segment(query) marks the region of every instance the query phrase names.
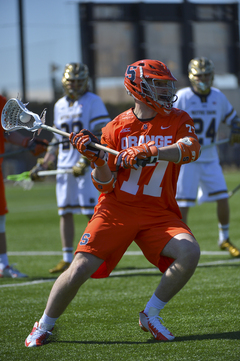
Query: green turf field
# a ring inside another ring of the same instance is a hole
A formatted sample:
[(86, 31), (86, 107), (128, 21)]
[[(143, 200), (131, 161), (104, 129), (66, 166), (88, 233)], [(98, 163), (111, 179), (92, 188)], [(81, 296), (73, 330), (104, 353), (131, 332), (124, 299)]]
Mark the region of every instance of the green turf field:
[[(160, 280), (161, 274), (142, 256), (135, 252), (139, 250), (134, 243), (127, 251), (134, 251), (125, 255), (109, 279), (95, 280), (91, 279), (83, 286), (72, 303), (56, 324), (55, 335), (52, 342), (42, 347), (29, 349), (24, 346), (24, 340), (30, 332), (35, 321), (41, 317), (48, 295), (53, 283), (53, 276), (47, 271), (61, 259), (61, 250), (59, 234), (59, 220), (56, 207), (54, 182), (35, 184), (30, 191), (6, 183), (6, 193), (8, 204), (7, 226), (8, 249), (10, 263), (16, 263), (17, 268), (30, 276), (26, 279), (0, 279), (1, 316), (0, 321), (0, 361), (50, 360), (133, 361), (147, 360), (182, 361), (240, 361), (240, 301), (239, 297), (240, 285), (240, 259), (234, 260), (225, 252), (220, 252), (217, 246), (218, 233), (216, 215), (216, 204), (205, 204), (192, 209), (189, 216), (189, 224), (200, 245), (202, 253), (199, 265), (193, 277), (181, 292), (170, 301), (161, 314), (164, 320), (164, 324), (176, 337), (173, 342), (164, 343), (153, 340), (149, 333), (142, 332), (138, 325), (138, 314), (144, 307)], [(233, 242), (240, 248), (239, 219), (240, 190), (229, 200), (231, 209), (231, 223), (230, 236)], [(225, 175), (230, 191), (240, 183), (240, 172), (227, 171)], [(76, 245), (86, 225), (84, 216), (76, 216)]]

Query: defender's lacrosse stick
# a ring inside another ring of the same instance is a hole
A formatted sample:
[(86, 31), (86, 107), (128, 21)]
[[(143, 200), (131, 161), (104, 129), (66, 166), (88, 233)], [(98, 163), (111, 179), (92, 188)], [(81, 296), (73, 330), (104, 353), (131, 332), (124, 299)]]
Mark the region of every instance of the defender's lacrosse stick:
[[(29, 149), (27, 148), (23, 148), (12, 152), (4, 153), (0, 154), (0, 158), (4, 158), (9, 157), (25, 152), (29, 151)], [(53, 143), (49, 143), (48, 146), (54, 145), (58, 145), (64, 143), (71, 142), (68, 140), (64, 140), (59, 142)]]
[(0, 154), (0, 158), (10, 157), (27, 151), (29, 150), (25, 148), (11, 152), (7, 153), (4, 153)]
[(204, 149), (219, 145), (229, 142), (230, 139), (228, 138), (220, 140), (219, 140), (214, 143), (209, 144), (201, 147), (201, 149)]
[[(9, 132), (14, 131), (20, 129), (24, 129), (33, 132), (41, 131), (42, 128), (53, 133), (56, 133), (69, 138), (70, 134), (55, 128), (48, 126), (44, 124), (45, 122), (46, 110), (44, 110), (40, 118), (36, 113), (29, 111), (23, 103), (19, 99), (13, 98), (6, 103), (4, 107), (2, 112), (1, 121), (3, 129)], [(118, 155), (118, 152), (112, 149), (106, 147), (100, 144), (95, 143), (91, 142), (89, 145), (97, 149), (103, 150), (114, 155)]]
[(240, 184), (233, 189), (233, 190), (228, 192), (228, 194), (229, 198), (233, 196), (240, 188)]
[[(60, 174), (71, 174), (73, 173), (72, 169), (62, 169), (60, 170), (51, 170), (41, 171), (37, 172), (37, 175), (40, 177), (50, 176)], [(6, 179), (9, 180), (19, 182), (25, 180), (31, 179), (30, 172), (31, 171), (27, 171), (22, 173), (14, 175), (8, 175)]]

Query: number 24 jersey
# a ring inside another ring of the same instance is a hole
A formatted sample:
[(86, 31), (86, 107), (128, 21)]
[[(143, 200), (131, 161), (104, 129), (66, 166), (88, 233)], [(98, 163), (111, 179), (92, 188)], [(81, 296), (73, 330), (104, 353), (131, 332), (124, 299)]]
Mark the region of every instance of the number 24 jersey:
[[(201, 145), (205, 146), (215, 142), (216, 140), (218, 130), (221, 123), (222, 122), (230, 126), (232, 119), (236, 116), (236, 112), (224, 94), (219, 90), (213, 87), (211, 87), (210, 95), (204, 96), (196, 95), (190, 87), (186, 87), (177, 92), (178, 100), (174, 103), (174, 107), (181, 109), (187, 112), (193, 120), (195, 125), (195, 130)], [(208, 148), (202, 149), (201, 155), (198, 160), (198, 162), (209, 162), (218, 159), (218, 153), (215, 145)]]

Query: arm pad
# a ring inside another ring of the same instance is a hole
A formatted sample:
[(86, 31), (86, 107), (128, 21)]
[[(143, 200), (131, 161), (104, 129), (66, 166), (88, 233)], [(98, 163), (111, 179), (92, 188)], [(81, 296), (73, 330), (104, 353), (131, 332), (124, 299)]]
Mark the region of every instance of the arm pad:
[(107, 182), (102, 182), (98, 180), (94, 177), (92, 173), (91, 172), (91, 176), (93, 184), (98, 191), (102, 193), (108, 193), (112, 192), (115, 186), (115, 182), (116, 182), (113, 175), (112, 174), (112, 178)]
[(201, 153), (201, 147), (199, 143), (195, 138), (189, 137), (186, 137), (179, 139), (176, 144), (177, 144), (180, 153), (179, 158), (176, 164), (184, 164), (192, 162), (198, 159)]

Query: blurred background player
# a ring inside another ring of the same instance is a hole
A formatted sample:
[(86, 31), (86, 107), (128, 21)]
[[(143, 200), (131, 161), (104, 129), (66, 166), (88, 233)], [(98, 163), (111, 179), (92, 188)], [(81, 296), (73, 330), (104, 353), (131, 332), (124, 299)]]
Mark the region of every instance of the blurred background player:
[[(72, 261), (73, 257), (74, 227), (74, 218), (73, 214), (85, 214), (89, 220), (92, 216), (99, 194), (90, 180), (91, 168), (88, 159), (80, 155), (78, 151), (68, 141), (58, 146), (50, 146), (43, 159), (39, 159), (31, 174), (33, 181), (38, 179), (37, 172), (40, 170), (49, 169), (57, 156), (57, 169), (73, 169), (73, 174), (60, 174), (56, 176), (56, 192), (58, 209), (58, 213), (60, 217), (60, 232), (63, 255), (63, 259), (53, 268), (48, 271), (51, 273), (62, 272), (67, 269)], [(89, 71), (87, 65), (80, 63), (68, 63), (65, 67), (62, 80), (65, 96), (58, 100), (54, 107), (54, 127), (69, 133), (73, 132), (79, 133), (81, 129), (86, 128), (99, 138), (101, 137), (101, 130), (110, 120), (107, 109), (99, 96), (89, 91)], [(61, 141), (65, 139), (59, 135), (55, 135), (53, 141)]]
[(202, 150), (201, 155), (196, 162), (187, 164), (182, 167), (179, 175), (176, 198), (181, 211), (184, 223), (187, 223), (187, 218), (189, 207), (195, 206), (197, 200), (200, 204), (203, 202), (217, 202), (217, 214), (219, 234), (218, 246), (223, 250), (228, 250), (233, 257), (240, 257), (240, 251), (230, 242), (229, 235), (229, 225), (230, 215), (227, 186), (225, 181), (218, 154), (217, 147), (214, 145), (221, 122), (226, 124), (231, 128), (230, 141), (231, 145), (236, 142), (240, 143), (240, 124), (236, 112), (233, 107), (222, 92), (212, 86), (214, 75), (214, 64), (210, 59), (203, 57), (191, 59), (188, 68), (188, 74), (191, 86), (182, 89), (177, 92), (178, 99), (173, 106), (184, 110), (191, 116), (194, 121), (196, 133), (202, 146), (213, 145)]
[[(7, 205), (5, 195), (4, 181), (2, 171), (2, 167), (3, 157), (0, 157), (0, 216), (0, 278), (6, 277), (13, 278), (22, 278), (27, 276), (9, 265), (7, 253), (7, 245), (5, 228), (6, 218), (6, 213), (8, 213)], [(48, 144), (48, 140), (41, 140), (33, 139), (24, 136), (18, 132), (11, 132), (7, 134), (2, 127), (0, 123), (0, 154), (4, 154), (4, 143), (9, 142), (13, 144), (27, 148), (31, 151), (33, 155), (37, 156), (42, 153), (46, 151)], [(6, 98), (0, 95), (0, 115), (2, 112), (3, 108), (6, 103)]]

